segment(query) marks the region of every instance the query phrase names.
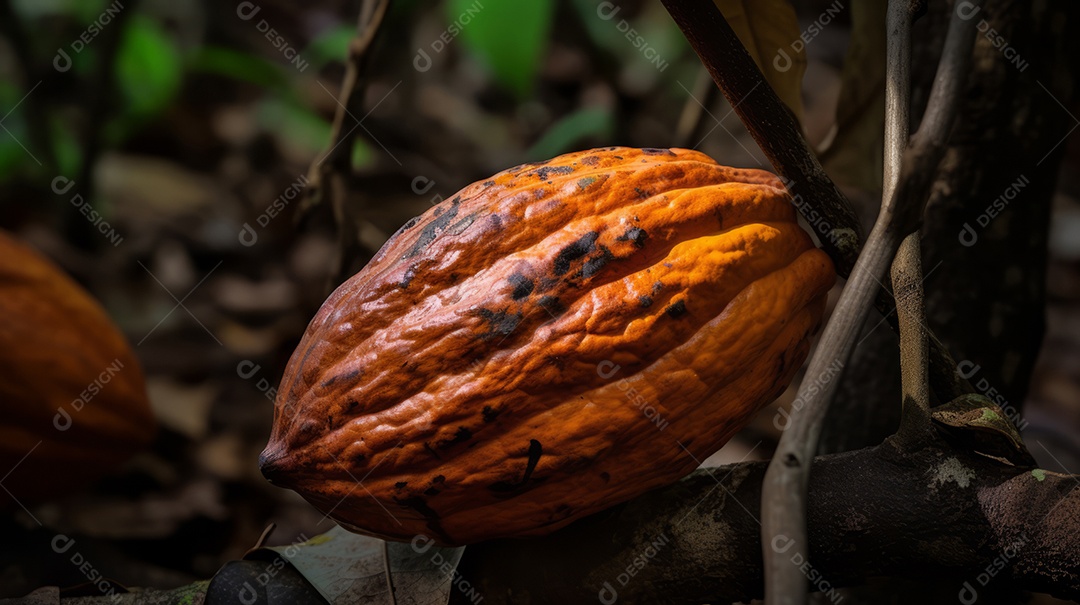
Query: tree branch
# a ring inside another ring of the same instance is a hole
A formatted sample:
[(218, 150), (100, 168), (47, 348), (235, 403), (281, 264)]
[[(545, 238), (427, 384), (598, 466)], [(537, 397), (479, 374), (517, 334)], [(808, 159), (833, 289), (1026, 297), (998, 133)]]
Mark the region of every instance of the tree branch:
[[(778, 539), (789, 540), (798, 549), (807, 553), (806, 499), (812, 460), (817, 450), (823, 424), (839, 382), (833, 379), (832, 365), (847, 363), (880, 284), (904, 237), (916, 228), (923, 211), (955, 117), (974, 41), (975, 26), (955, 10), (951, 20), (937, 77), (923, 123), (905, 152), (897, 184), (883, 205), (868, 241), (859, 257), (829, 322), (810, 361), (804, 381), (796, 398), (803, 406), (793, 408), (788, 428), (783, 434), (763, 483), (762, 538), (766, 544)], [(765, 552), (768, 583), (767, 603), (805, 604), (807, 579), (802, 569), (774, 550)], [(896, 19), (911, 19), (905, 8), (904, 13), (889, 9), (889, 30), (893, 33)], [(891, 133), (895, 141), (900, 134), (894, 124)], [(900, 86), (894, 81), (888, 88), (895, 93)], [(898, 56), (903, 51), (892, 45)]]
[(661, 0), (699, 56), (715, 82), (779, 175), (785, 179), (793, 194), (799, 194), (820, 216), (816, 221), (808, 219), (818, 235), (824, 249), (834, 261), (839, 272), (846, 276), (850, 271), (858, 254), (860, 239), (858, 220), (850, 203), (827, 175), (807, 143), (795, 118), (771, 88), (749, 54), (712, 0)]
[[(808, 506), (812, 529), (808, 549), (780, 539), (774, 543), (792, 565), (800, 566), (814, 579), (813, 588), (824, 593), (880, 576), (897, 575), (956, 579), (956, 590), (987, 591), (979, 577), (998, 560), (994, 581), (1070, 599), (1080, 598), (1080, 542), (1073, 538), (1080, 529), (1080, 490), (1075, 489), (1080, 477), (1011, 467), (971, 453), (954, 451), (940, 443), (917, 451), (900, 450), (891, 440), (877, 447), (816, 458), (810, 485), (815, 496)], [(758, 518), (765, 463), (754, 462), (698, 471), (672, 486), (657, 490), (540, 539), (498, 541), (468, 546), (459, 570), (489, 605), (517, 603), (688, 603), (746, 601), (763, 596), (763, 573)], [(455, 590), (451, 601), (468, 602), (466, 595)]]
[(367, 83), (363, 76), (370, 54), (370, 50), (391, 0), (364, 0), (358, 17), (356, 37), (350, 42), (340, 96), (332, 125), (330, 141), (326, 153), (313, 162), (309, 170), (306, 196), (298, 212), (297, 220), (301, 220), (311, 210), (325, 201), (330, 204), (339, 233), (338, 262), (332, 278), (334, 287), (349, 277), (351, 260), (359, 256), (360, 249), (358, 228), (360, 223), (356, 208), (349, 201), (349, 184), (352, 173), (351, 159), (359, 122), (358, 116), (363, 114), (364, 91)]
[[(749, 132), (765, 153), (776, 172), (785, 179), (801, 213), (814, 230), (842, 277), (849, 277), (861, 249), (860, 226), (851, 205), (823, 170), (803, 136), (797, 122), (772, 89), (718, 9), (710, 0), (663, 0), (664, 4)], [(940, 340), (932, 332), (928, 334), (930, 340), (931, 386), (940, 400), (950, 400), (973, 389), (956, 372), (956, 363)], [(875, 300), (876, 307), (894, 330), (898, 330), (893, 297), (884, 290)]]

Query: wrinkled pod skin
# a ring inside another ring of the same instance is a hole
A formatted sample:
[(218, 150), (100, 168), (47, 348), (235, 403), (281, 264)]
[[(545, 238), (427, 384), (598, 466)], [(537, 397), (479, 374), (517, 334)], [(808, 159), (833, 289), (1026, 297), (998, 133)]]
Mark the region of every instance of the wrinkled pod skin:
[(679, 149), (602, 148), (563, 155), (549, 161), (518, 166), (471, 185), (403, 226), (367, 265), (332, 294), (309, 325), (286, 370), (279, 389), (271, 438), (260, 460), (264, 475), (276, 485), (291, 488), (350, 530), (394, 540), (410, 540), (422, 534), (441, 544), (462, 544), (503, 537), (540, 535), (686, 475), (783, 391), (805, 359), (835, 277), (832, 264), (797, 223), (791, 199), (777, 177), (765, 171), (724, 167), (699, 152)]

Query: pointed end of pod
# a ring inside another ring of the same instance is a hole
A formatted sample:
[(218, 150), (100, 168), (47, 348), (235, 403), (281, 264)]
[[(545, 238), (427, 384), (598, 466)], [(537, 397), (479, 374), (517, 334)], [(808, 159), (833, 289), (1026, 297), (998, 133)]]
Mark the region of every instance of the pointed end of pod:
[(286, 477), (288, 476), (289, 459), (285, 452), (274, 444), (270, 444), (264, 449), (259, 458), (259, 467), (264, 477), (272, 484), (279, 486), (285, 486)]

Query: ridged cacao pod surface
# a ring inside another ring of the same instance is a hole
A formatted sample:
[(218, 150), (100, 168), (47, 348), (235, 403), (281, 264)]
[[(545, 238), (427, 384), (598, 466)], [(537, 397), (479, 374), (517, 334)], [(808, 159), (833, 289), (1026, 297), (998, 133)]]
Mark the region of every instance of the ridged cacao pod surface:
[(101, 306), (79, 285), (46, 257), (0, 230), (0, 415), (0, 474), (11, 473), (2, 481), (6, 491), (0, 491), (0, 502), (12, 504), (11, 495), (23, 505), (76, 491), (89, 484), (151, 442), (157, 428), (147, 398), (142, 370), (130, 346)]
[(777, 177), (762, 170), (728, 168), (693, 150), (613, 148), (588, 150), (513, 168), (468, 187), (403, 226), (367, 265), (333, 293), (312, 320), (287, 367), (279, 389), (271, 438), (261, 458), (262, 471), (273, 483), (293, 489), (350, 530), (405, 541), (422, 534), (444, 544), (460, 544), (500, 537), (539, 535), (686, 475), (783, 390), (808, 354), (809, 337), (818, 327), (835, 274), (831, 262), (797, 223), (791, 199)]

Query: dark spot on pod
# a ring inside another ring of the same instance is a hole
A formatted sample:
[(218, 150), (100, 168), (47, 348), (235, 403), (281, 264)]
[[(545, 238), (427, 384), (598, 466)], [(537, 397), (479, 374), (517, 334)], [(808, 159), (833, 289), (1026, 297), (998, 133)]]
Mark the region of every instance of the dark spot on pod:
[(419, 222), (420, 218), (419, 215), (411, 218), (403, 225), (399, 228), (398, 233), (402, 233), (412, 228)]
[(601, 480), (607, 483), (610, 481), (610, 474), (606, 472), (601, 472), (600, 475)]
[(487, 188), (495, 185), (497, 183), (493, 180), (488, 180), (483, 183), (483, 187)]
[(599, 248), (599, 253), (586, 260), (581, 269), (575, 277), (581, 277), (588, 278), (598, 273), (607, 263), (615, 258), (608, 248), (601, 245)]
[(458, 235), (467, 229), (475, 220), (477, 213), (473, 213), (463, 218), (447, 229), (446, 233), (450, 235)]
[(647, 295), (643, 295), (638, 298), (639, 305), (643, 308), (647, 308), (651, 306), (653, 302), (653, 298)]
[(404, 488), (408, 485), (406, 481), (402, 481), (400, 482), (396, 482), (395, 484), (395, 488), (400, 490)]
[(472, 438), (472, 432), (464, 426), (458, 428), (453, 437), (440, 443), (439, 446), (442, 449), (467, 441)]
[(356, 464), (364, 464), (366, 460), (366, 455), (362, 454), (357, 454), (353, 459)]
[(424, 493), (427, 496), (432, 497), (437, 496), (440, 492), (441, 491), (433, 487), (425, 490)]
[(459, 274), (455, 273), (452, 273), (448, 276), (448, 280), (450, 284), (455, 284), (459, 278)]
[(663, 286), (662, 282), (658, 281), (657, 281), (653, 284), (652, 289), (652, 293), (655, 294), (659, 293), (663, 288)]
[(328, 430), (333, 428), (333, 422), (334, 418), (332, 414), (328, 415), (326, 421)]
[(336, 374), (319, 384), (321, 388), (327, 388), (340, 382), (349, 382), (362, 375), (363, 371), (357, 368), (344, 373)]
[(527, 297), (533, 292), (535, 285), (532, 280), (518, 273), (514, 273), (507, 279), (513, 288), (511, 295), (512, 299), (516, 300), (520, 300)]
[(351, 412), (356, 409), (359, 405), (359, 402), (355, 400), (350, 400), (347, 405), (347, 409), (346, 410), (347, 412)]
[(557, 297), (551, 296), (542, 296), (537, 302), (538, 306), (545, 310), (553, 316), (558, 316), (565, 312), (566, 308)]
[(641, 151), (643, 154), (650, 155), (664, 155), (675, 156), (674, 152), (669, 149), (657, 148), (642, 148)]
[(505, 310), (497, 312), (482, 308), (475, 311), (488, 325), (488, 331), (479, 337), (486, 340), (501, 336), (505, 337), (514, 331), (523, 318), (522, 313), (507, 313)]
[(451, 206), (449, 210), (440, 213), (440, 209), (436, 208), (437, 217), (424, 226), (412, 248), (406, 253), (405, 258), (415, 257), (432, 243), (436, 238), (439, 232), (445, 229), (457, 215), (460, 205), (460, 196), (456, 196), (451, 202)]
[(490, 423), (495, 421), (498, 416), (501, 412), (500, 410), (497, 410), (490, 406), (485, 406), (482, 411), (482, 418), (485, 423)]
[(501, 218), (498, 214), (494, 214), (490, 216), (491, 229), (495, 231), (501, 231), (503, 227)]
[(442, 214), (444, 210), (441, 206), (436, 206), (433, 213), (435, 217), (438, 217)]
[(557, 255), (553, 263), (553, 271), (555, 275), (565, 275), (569, 270), (572, 262), (583, 257), (595, 249), (595, 243), (599, 236), (599, 232), (590, 232), (582, 236), (577, 240), (563, 248)]
[(600, 157), (593, 155), (587, 156), (581, 159), (581, 163), (588, 166), (595, 166), (599, 163)]
[(418, 265), (414, 263), (415, 264), (410, 265), (404, 274), (402, 280), (398, 283), (399, 287), (403, 289), (407, 289), (416, 275)]
[(684, 301), (680, 299), (670, 305), (665, 309), (665, 313), (672, 318), (677, 318), (686, 314), (687, 310)]
[(432, 479), (432, 483), (444, 483), (445, 481), (445, 476), (441, 475), (437, 475)]
[(547, 181), (551, 175), (565, 175), (573, 172), (574, 168), (570, 166), (552, 166), (554, 167), (545, 166), (536, 170), (536, 174), (539, 180)]
[(590, 176), (579, 179), (577, 184), (580, 190), (584, 190), (597, 181), (597, 178), (593, 176)]
[(502, 481), (496, 483), (489, 486), (490, 490), (498, 492), (504, 492), (516, 490), (524, 486), (530, 479), (543, 452), (542, 444), (537, 440), (531, 438), (527, 454), (528, 458), (524, 473), (520, 481), (513, 483)]
[(635, 247), (640, 248), (644, 247), (647, 236), (646, 231), (638, 227), (631, 227), (622, 235), (617, 238), (617, 241), (632, 241)]
[[(646, 199), (652, 196), (648, 191), (640, 188), (635, 187), (634, 190), (639, 199)], [(636, 216), (634, 220), (637, 220)]]
[(428, 442), (424, 442), (423, 446), (424, 446), (425, 450), (431, 454), (437, 459), (441, 460), (441, 456), (432, 448)]
[(538, 283), (536, 291), (541, 292), (546, 292), (559, 285), (560, 281), (558, 278), (542, 277)]

